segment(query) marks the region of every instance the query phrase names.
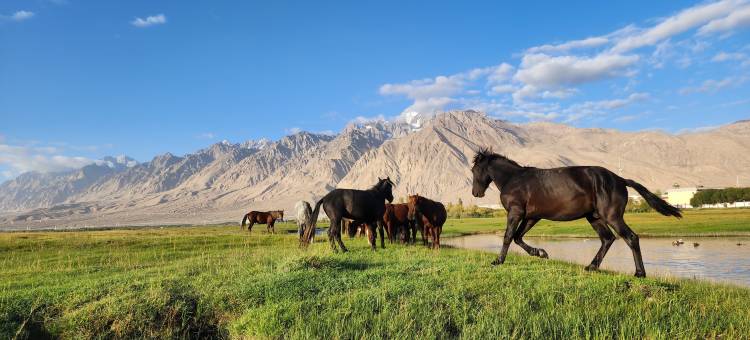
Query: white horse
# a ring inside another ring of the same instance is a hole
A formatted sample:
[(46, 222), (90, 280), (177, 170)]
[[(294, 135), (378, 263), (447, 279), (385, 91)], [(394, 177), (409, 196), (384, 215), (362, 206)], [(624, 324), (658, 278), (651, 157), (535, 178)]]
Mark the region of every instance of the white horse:
[[(297, 222), (300, 241), (302, 241), (303, 235), (306, 228), (306, 223), (310, 218), (311, 213), (312, 215), (312, 210), (311, 206), (308, 202), (304, 201), (300, 201), (296, 203), (295, 208)], [(313, 242), (315, 233), (313, 232), (310, 236), (310, 242)]]

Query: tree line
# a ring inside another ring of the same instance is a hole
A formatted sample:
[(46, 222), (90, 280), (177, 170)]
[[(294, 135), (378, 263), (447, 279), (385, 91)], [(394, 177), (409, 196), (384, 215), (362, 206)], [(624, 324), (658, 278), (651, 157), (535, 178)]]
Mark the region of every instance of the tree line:
[(736, 188), (714, 189), (708, 189), (697, 192), (690, 201), (691, 206), (695, 207), (699, 207), (705, 204), (711, 204), (732, 203), (746, 201), (750, 201), (750, 188), (746, 187), (747, 188)]

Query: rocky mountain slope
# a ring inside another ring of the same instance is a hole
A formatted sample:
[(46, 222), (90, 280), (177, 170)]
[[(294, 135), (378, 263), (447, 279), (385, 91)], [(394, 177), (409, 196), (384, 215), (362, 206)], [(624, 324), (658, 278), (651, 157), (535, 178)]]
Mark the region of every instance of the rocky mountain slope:
[(140, 165), (128, 160), (107, 159), (74, 171), (54, 174), (27, 173), (0, 185), (0, 228), (18, 228), (48, 226), (76, 226), (184, 223), (201, 223), (237, 220), (246, 210), (280, 208), (290, 213), (295, 202), (300, 199), (314, 201), (335, 187), (368, 188), (380, 177), (389, 176), (396, 182), (395, 198), (417, 193), (444, 201), (456, 201), (459, 197), (466, 203), (497, 204), (498, 192), (494, 189), (481, 201), (471, 197), (470, 163), (476, 148), (489, 146), (525, 165), (548, 167), (572, 165), (601, 165), (656, 190), (669, 188), (675, 183), (685, 186), (732, 186), (737, 176), (749, 176), (750, 158), (741, 156), (750, 153), (750, 122), (744, 121), (708, 131), (675, 135), (656, 131), (631, 132), (603, 129), (581, 129), (553, 123), (512, 124), (472, 111), (455, 111), (442, 114), (430, 120), (352, 124), (335, 136), (302, 132), (274, 141), (249, 141), (242, 144), (220, 143), (181, 157), (166, 153)]

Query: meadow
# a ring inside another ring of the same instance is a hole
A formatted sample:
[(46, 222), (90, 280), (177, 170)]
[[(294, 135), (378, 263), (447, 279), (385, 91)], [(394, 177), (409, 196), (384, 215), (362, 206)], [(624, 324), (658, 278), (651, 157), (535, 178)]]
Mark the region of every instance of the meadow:
[[(289, 223), (277, 225), (278, 235), (266, 234), (264, 226), (257, 226), (251, 235), (235, 226), (176, 227), (64, 232), (0, 233), (0, 338), (60, 337), (65, 338), (204, 337), (265, 338), (546, 338), (552, 335), (569, 338), (743, 338), (750, 334), (750, 289), (678, 279), (639, 279), (624, 274), (584, 271), (582, 266), (512, 254), (508, 263), (499, 267), (489, 266), (494, 254), (450, 248), (433, 251), (420, 246), (387, 245), (387, 249), (371, 252), (363, 239), (343, 239), (352, 251), (345, 254), (333, 254), (323, 236), (307, 250), (300, 249), (295, 235), (284, 232), (295, 228)], [(454, 234), (467, 228), (479, 233), (497, 228), (497, 221), (452, 221), (446, 230)], [(643, 215), (643, 228), (658, 228), (660, 222)], [(689, 232), (716, 232), (695, 222)], [(735, 224), (726, 219), (727, 231), (736, 232)], [(582, 228), (574, 224), (565, 228), (568, 234)], [(696, 214), (709, 221), (712, 215)]]
[[(750, 209), (685, 209), (683, 213), (683, 218), (666, 217), (655, 212), (633, 213), (625, 213), (625, 221), (640, 237), (714, 236), (750, 236)], [(497, 217), (493, 218), (473, 218), (449, 219), (444, 226), (443, 235), (448, 236), (455, 236), (482, 233), (500, 232), (504, 230), (506, 221), (505, 217)], [(544, 220), (540, 221), (534, 228), (529, 231), (528, 236), (585, 237), (597, 237), (589, 223), (584, 219), (567, 222), (555, 222)]]

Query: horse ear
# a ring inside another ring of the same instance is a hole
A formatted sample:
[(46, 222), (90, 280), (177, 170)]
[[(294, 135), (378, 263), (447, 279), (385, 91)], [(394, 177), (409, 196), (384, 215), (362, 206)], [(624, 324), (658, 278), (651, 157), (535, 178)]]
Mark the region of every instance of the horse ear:
[(378, 179), (379, 181), (383, 181), (382, 180), (379, 176)]

